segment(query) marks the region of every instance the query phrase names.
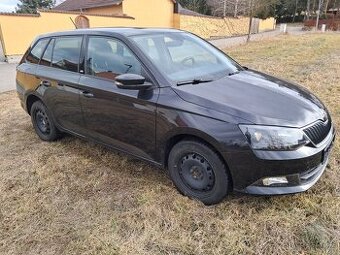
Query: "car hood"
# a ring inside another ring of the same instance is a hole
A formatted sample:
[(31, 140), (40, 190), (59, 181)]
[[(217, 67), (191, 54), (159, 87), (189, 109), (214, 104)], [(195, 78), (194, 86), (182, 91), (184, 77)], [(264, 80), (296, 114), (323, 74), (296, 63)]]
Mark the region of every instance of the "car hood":
[(293, 127), (302, 127), (311, 123), (319, 119), (324, 119), (327, 115), (326, 109), (318, 98), (302, 87), (262, 73), (251, 70), (247, 70), (212, 82), (174, 87), (174, 91), (185, 101), (244, 119), (255, 124), (284, 126)]

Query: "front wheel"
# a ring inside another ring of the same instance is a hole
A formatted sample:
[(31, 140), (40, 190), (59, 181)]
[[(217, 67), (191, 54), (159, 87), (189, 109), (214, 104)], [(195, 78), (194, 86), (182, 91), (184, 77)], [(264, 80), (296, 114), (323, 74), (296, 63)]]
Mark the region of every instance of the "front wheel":
[(59, 137), (59, 132), (56, 127), (47, 108), (46, 107), (41, 101), (37, 101), (32, 105), (31, 110), (31, 115), (32, 123), (37, 134), (40, 138), (41, 139), (45, 141), (54, 141), (58, 139)]
[(191, 141), (182, 141), (176, 144), (172, 149), (169, 155), (168, 164), (169, 173), (177, 189), (183, 194), (194, 199), (198, 199), (207, 205), (215, 204), (223, 200), (223, 198), (227, 195), (229, 187), (229, 177), (224, 163), (217, 154), (217, 153), (208, 146), (203, 143), (196, 141)]

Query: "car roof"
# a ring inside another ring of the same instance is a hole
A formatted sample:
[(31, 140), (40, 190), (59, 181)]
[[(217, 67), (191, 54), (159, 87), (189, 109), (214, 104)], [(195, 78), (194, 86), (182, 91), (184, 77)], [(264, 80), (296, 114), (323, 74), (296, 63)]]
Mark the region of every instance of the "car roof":
[(106, 28), (102, 28), (80, 29), (70, 30), (68, 31), (58, 32), (46, 34), (39, 36), (39, 38), (51, 37), (56, 36), (77, 35), (91, 34), (110, 35), (118, 35), (116, 34), (122, 35), (127, 37), (137, 35), (151, 34), (170, 33), (174, 33), (183, 32), (183, 31), (175, 29), (167, 28), (138, 28), (128, 27), (130, 28), (124, 27), (104, 27)]

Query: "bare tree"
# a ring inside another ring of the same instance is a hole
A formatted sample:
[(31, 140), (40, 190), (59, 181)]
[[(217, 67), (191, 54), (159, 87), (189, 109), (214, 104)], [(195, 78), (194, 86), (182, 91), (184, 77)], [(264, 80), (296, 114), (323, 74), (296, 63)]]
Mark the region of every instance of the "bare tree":
[(310, 0), (308, 0), (307, 3), (307, 4), (306, 19), (309, 20), (310, 16)]
[(325, 4), (324, 13), (327, 14), (328, 8), (330, 1), (331, 0), (325, 0)]
[(246, 15), (246, 11), (248, 8), (247, 6), (249, 2), (249, 0), (208, 0), (207, 3), (212, 7), (212, 11), (214, 15), (219, 16), (232, 16), (236, 17), (240, 14), (244, 15), (245, 13)]
[(293, 17), (292, 23), (293, 22), (294, 24), (295, 20), (297, 11), (298, 1), (299, 0), (295, 0), (295, 7)]
[(248, 31), (247, 42), (251, 41), (250, 40), (251, 31), (253, 18), (253, 0), (250, 0), (249, 5), (249, 27)]
[(235, 0), (234, 11), (234, 17), (237, 17), (238, 15), (238, 8), (240, 0)]
[(319, 0), (317, 15), (316, 24), (316, 30), (318, 30), (320, 16), (323, 3), (323, 0)]

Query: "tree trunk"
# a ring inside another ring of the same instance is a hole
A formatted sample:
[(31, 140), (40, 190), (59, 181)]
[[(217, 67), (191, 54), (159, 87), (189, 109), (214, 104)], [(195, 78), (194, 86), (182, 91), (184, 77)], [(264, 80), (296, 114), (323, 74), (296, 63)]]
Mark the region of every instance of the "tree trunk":
[(307, 3), (307, 20), (311, 19), (310, 18), (310, 0), (308, 0)]
[(223, 17), (226, 17), (227, 1), (228, 0), (223, 0)]
[(247, 42), (251, 41), (250, 40), (252, 26), (253, 10), (253, 0), (250, 0), (249, 13), (249, 29), (248, 31)]
[(235, 19), (238, 15), (238, 8), (239, 0), (235, 0), (234, 13), (234, 14)]
[(329, 2), (329, 0), (326, 0), (325, 4), (325, 8), (324, 13), (327, 14)]
[(319, 25), (319, 21), (320, 17), (322, 4), (323, 0), (319, 0), (318, 9), (317, 17), (316, 22), (316, 30), (318, 30)]
[(296, 0), (295, 3), (295, 8), (293, 17), (292, 22), (294, 23), (295, 22), (296, 14), (297, 10), (298, 0)]

